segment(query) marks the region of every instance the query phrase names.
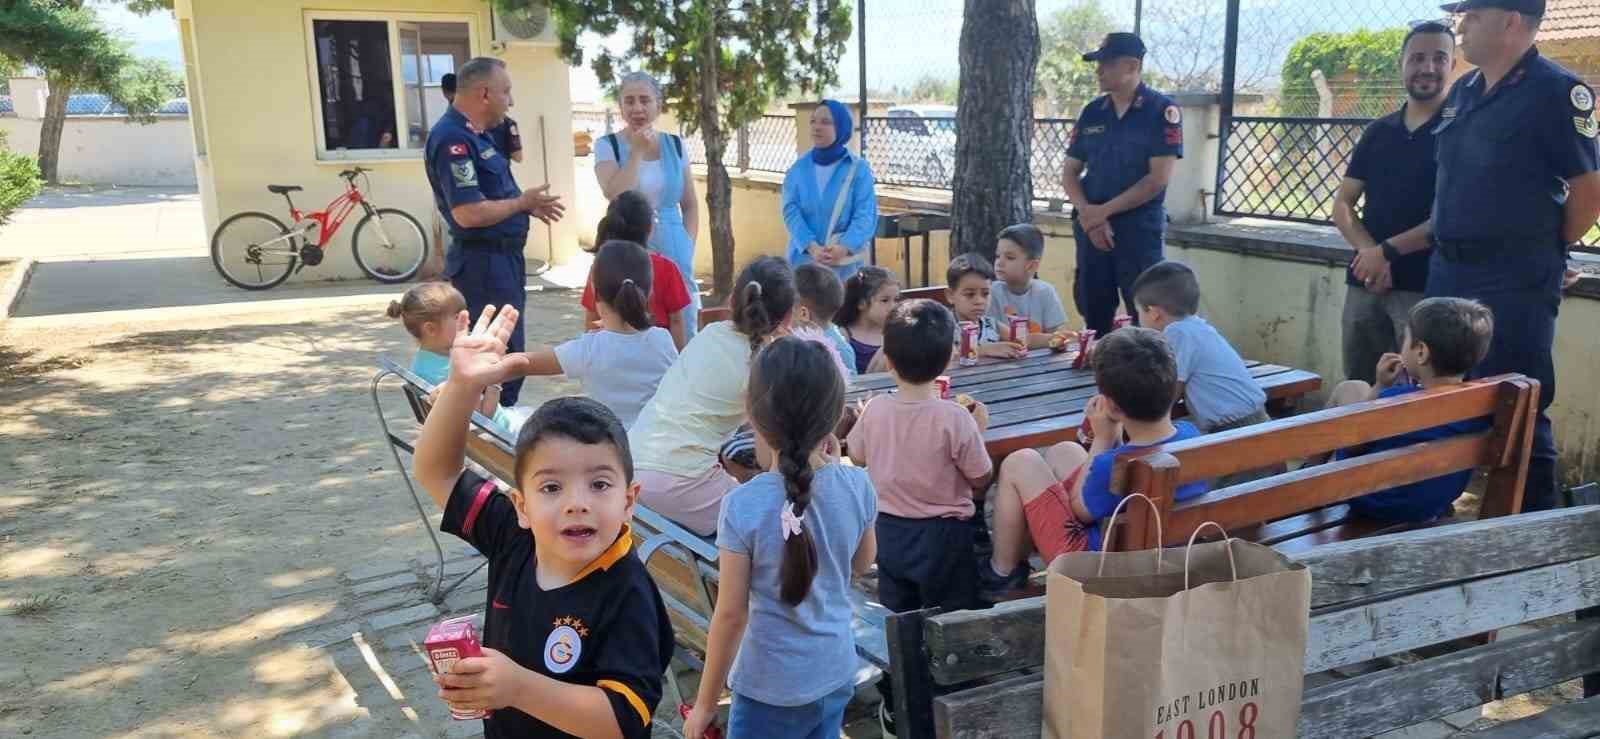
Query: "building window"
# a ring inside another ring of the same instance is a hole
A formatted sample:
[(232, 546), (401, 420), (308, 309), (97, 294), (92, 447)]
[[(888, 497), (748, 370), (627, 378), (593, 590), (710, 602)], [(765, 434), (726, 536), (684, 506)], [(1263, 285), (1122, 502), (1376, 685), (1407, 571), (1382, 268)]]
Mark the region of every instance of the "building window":
[(470, 29), (468, 22), (428, 22), (348, 18), (313, 18), (310, 25), (316, 65), (320, 124), (319, 156), (324, 159), (375, 158), (421, 155), (428, 131), (448, 107), (440, 89), (440, 79), (466, 62), (471, 56)]

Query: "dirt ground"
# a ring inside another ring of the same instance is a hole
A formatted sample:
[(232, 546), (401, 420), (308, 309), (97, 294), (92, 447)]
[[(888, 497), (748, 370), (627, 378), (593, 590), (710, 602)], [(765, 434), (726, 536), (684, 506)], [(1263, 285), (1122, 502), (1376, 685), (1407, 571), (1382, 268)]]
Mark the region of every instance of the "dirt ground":
[[(409, 358), (409, 336), (381, 313), (389, 296), (347, 299), (329, 307), (252, 308), (248, 313), (177, 310), (113, 314), (130, 320), (83, 314), (0, 323), (0, 625), (7, 647), (0, 651), (0, 736), (252, 736), (320, 734), (362, 713), (344, 680), (320, 651), (274, 643), (275, 637), (318, 619), (335, 607), (328, 595), (283, 596), (367, 563), (411, 559), (430, 547), (382, 441), (368, 389), (378, 355)], [(574, 334), (581, 322), (572, 293), (530, 294), (533, 336), (547, 341)], [(529, 381), (523, 403), (577, 391), (565, 380)], [(386, 401), (394, 416), (405, 415), (397, 392)]]

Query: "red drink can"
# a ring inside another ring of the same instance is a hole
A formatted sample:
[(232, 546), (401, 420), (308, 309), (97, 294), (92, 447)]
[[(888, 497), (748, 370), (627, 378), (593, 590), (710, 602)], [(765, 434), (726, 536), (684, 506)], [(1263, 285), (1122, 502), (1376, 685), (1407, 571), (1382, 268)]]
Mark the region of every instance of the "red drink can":
[(1010, 341), (1017, 343), (1027, 344), (1030, 331), (1030, 323), (1028, 318), (1024, 316), (1011, 316), (1009, 320), (1009, 333)]
[(1079, 332), (1078, 339), (1078, 352), (1072, 365), (1076, 369), (1088, 367), (1090, 356), (1090, 348), (1097, 333), (1092, 329), (1085, 329)]
[(978, 362), (979, 325), (974, 322), (962, 322), (960, 326), (961, 330), (961, 337), (959, 359), (959, 365), (964, 366), (974, 365)]
[[(436, 675), (448, 673), (454, 663), (461, 659), (481, 656), (481, 645), (475, 622), (476, 614), (441, 621), (430, 628), (424, 642), (424, 650)], [(457, 720), (480, 720), (488, 717), (491, 712), (486, 710), (460, 711), (451, 709), (451, 717)]]
[(937, 376), (934, 381), (938, 389), (940, 398), (947, 400), (952, 399), (951, 386), (951, 381), (949, 376)]
[(1078, 443), (1086, 448), (1092, 446), (1095, 437), (1092, 425), (1087, 415), (1085, 415), (1078, 432)]

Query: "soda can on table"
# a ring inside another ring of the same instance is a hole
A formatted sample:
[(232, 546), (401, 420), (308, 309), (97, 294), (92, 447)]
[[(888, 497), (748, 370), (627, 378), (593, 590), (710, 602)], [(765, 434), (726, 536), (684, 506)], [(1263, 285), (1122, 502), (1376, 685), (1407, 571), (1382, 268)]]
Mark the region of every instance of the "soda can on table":
[(1096, 331), (1092, 329), (1084, 329), (1078, 333), (1078, 351), (1073, 361), (1073, 369), (1079, 369), (1089, 367), (1090, 355), (1090, 349), (1096, 336)]
[(1009, 320), (1009, 340), (1015, 343), (1027, 344), (1030, 331), (1030, 323), (1028, 318), (1024, 316), (1011, 316)]
[(960, 323), (961, 337), (959, 359), (959, 366), (971, 366), (977, 364), (978, 359), (979, 327), (977, 323), (964, 321)]
[[(481, 645), (475, 621), (477, 614), (443, 620), (429, 628), (423, 647), (435, 674), (443, 675), (449, 672), (454, 663), (462, 659), (482, 656)], [(460, 711), (451, 709), (451, 717), (457, 720), (479, 720), (487, 718), (492, 712), (486, 710)]]
[(951, 384), (951, 380), (949, 376), (942, 375), (935, 378), (935, 384), (938, 389), (940, 398), (947, 400), (952, 399)]

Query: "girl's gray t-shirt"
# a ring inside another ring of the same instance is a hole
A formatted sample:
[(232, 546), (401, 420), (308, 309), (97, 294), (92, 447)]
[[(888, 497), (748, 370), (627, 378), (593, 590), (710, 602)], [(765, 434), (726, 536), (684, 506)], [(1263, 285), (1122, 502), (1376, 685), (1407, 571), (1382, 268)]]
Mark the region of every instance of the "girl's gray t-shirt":
[(834, 463), (815, 471), (812, 500), (804, 515), (804, 525), (815, 545), (819, 567), (806, 599), (793, 608), (779, 599), (783, 545), (781, 514), (787, 500), (782, 476), (774, 472), (761, 473), (723, 498), (717, 534), (718, 548), (750, 557), (751, 567), (748, 625), (728, 682), (736, 694), (773, 706), (797, 706), (813, 702), (854, 681), (857, 662), (852, 630), (852, 610), (847, 594), (851, 578), (851, 562), (864, 533), (876, 522), (877, 495), (865, 470)]

